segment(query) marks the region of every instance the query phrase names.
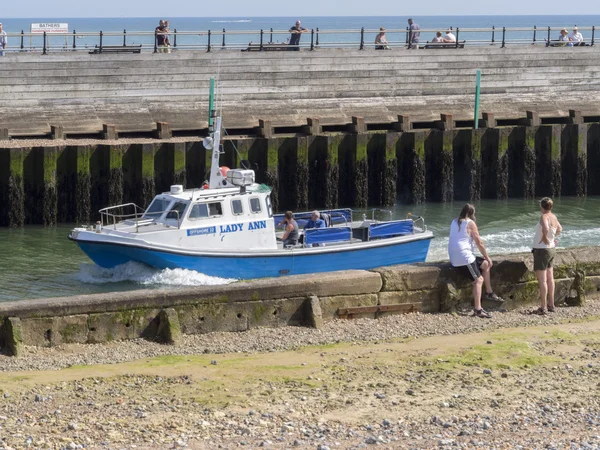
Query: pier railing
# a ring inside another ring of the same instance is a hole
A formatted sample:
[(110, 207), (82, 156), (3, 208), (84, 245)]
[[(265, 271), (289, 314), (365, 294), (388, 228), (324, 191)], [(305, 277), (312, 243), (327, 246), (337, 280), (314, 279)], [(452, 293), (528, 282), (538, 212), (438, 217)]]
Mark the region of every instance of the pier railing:
[[(257, 30), (229, 30), (223, 29), (214, 30), (186, 31), (174, 29), (167, 34), (170, 43), (169, 47), (159, 46), (159, 34), (155, 31), (114, 31), (54, 33), (8, 33), (7, 53), (31, 52), (44, 54), (62, 52), (84, 51), (98, 53), (119, 52), (127, 52), (131, 46), (131, 52), (167, 52), (189, 50), (203, 50), (208, 52), (221, 50), (254, 51), (293, 50), (313, 50), (326, 48), (375, 49), (375, 38), (380, 30), (368, 29), (340, 29), (322, 30), (318, 28), (310, 29), (304, 33), (298, 46), (289, 45), (290, 32), (286, 30), (263, 29)], [(492, 46), (505, 47), (521, 45), (546, 45), (559, 40), (561, 27), (534, 27), (449, 28), (456, 37), (456, 47), (463, 43), (468, 46)], [(435, 37), (436, 32), (441, 31), (443, 35), (446, 30), (434, 29), (421, 29), (419, 43), (409, 43), (410, 34), (409, 29), (386, 29), (387, 45), (390, 49), (424, 47)], [(585, 45), (594, 46), (596, 39), (596, 26), (577, 27), (583, 35)], [(115, 47), (123, 47), (121, 51)]]

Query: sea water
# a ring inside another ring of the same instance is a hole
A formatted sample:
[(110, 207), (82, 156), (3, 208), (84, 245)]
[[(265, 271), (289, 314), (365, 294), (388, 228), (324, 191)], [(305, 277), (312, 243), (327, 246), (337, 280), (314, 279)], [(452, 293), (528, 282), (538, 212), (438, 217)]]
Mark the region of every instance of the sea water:
[[(55, 227), (28, 226), (22, 229), (0, 228), (0, 241), (2, 245), (2, 253), (0, 257), (0, 301), (4, 301), (152, 288), (166, 288), (173, 289), (190, 286), (227, 284), (233, 281), (235, 274), (229, 279), (210, 277), (198, 272), (180, 269), (172, 270), (157, 270), (138, 263), (129, 263), (116, 269), (103, 269), (93, 264), (67, 236), (72, 226), (63, 224)], [(488, 251), (492, 255), (530, 251), (536, 223), (539, 219), (539, 206), (535, 200), (510, 199), (506, 200), (483, 200), (475, 204), (477, 224)], [(600, 246), (600, 197), (555, 199), (555, 211), (564, 228), (559, 241), (559, 247)], [(427, 261), (446, 261), (449, 224), (459, 213), (464, 203), (444, 203), (425, 203), (421, 205), (397, 205), (392, 209), (393, 217), (398, 219), (405, 218), (409, 212), (414, 216), (423, 215), (428, 227), (434, 234)], [(364, 211), (369, 216), (371, 211)]]

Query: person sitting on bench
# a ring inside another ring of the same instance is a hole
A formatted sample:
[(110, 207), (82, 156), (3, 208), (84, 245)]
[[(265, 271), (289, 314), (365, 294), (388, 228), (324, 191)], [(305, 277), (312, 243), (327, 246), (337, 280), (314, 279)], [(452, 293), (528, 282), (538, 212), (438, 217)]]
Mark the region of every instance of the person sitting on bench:
[(581, 33), (579, 33), (577, 26), (575, 26), (572, 32), (569, 36), (569, 40), (573, 45), (574, 46), (581, 46), (585, 45), (583, 37)]
[(436, 35), (432, 40), (431, 42), (434, 43), (440, 43), (444, 42), (442, 36), (442, 32), (440, 31), (439, 30), (436, 34)]
[(455, 43), (456, 41), (456, 36), (453, 34), (451, 29), (448, 29), (446, 32), (445, 36), (443, 37), (442, 42), (447, 43)]

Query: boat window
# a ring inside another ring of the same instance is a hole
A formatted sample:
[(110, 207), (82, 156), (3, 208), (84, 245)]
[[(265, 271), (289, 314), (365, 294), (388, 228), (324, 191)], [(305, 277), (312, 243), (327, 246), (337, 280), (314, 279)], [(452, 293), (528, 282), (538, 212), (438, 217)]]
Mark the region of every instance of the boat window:
[(218, 216), (222, 215), (222, 207), (220, 202), (216, 203), (210, 203), (208, 204), (209, 210), (209, 215), (212, 216)]
[(167, 210), (171, 201), (169, 199), (159, 198), (155, 198), (145, 212), (143, 216), (145, 218), (157, 219), (157, 218), (161, 217), (163, 213)]
[(197, 219), (206, 218), (209, 216), (208, 211), (208, 205), (204, 203), (200, 204), (194, 204), (191, 210), (189, 215), (189, 219)]
[(261, 208), (260, 199), (258, 198), (251, 198), (250, 201), (250, 208), (253, 214), (254, 213), (259, 213), (261, 212)]
[(268, 195), (266, 198), (266, 203), (268, 212), (268, 216), (271, 217), (273, 216), (272, 211), (271, 203), (270, 198)]
[(244, 213), (243, 208), (242, 201), (240, 200), (232, 200), (231, 204), (232, 208), (233, 215), (240, 215)]
[(174, 202), (176, 203), (172, 206), (167, 214), (166, 218), (168, 219), (172, 219), (179, 220), (183, 218), (183, 214), (186, 208), (187, 204), (188, 203), (180, 202)]

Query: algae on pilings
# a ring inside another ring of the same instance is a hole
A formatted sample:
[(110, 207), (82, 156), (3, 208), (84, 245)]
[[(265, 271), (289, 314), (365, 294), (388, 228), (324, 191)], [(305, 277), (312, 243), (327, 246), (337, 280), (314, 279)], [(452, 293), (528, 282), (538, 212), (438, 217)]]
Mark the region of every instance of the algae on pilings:
[(456, 200), (469, 201), (475, 201), (480, 199), (481, 193), (481, 139), (484, 130), (467, 129), (455, 131), (453, 143), (454, 192), (454, 197)]
[(59, 149), (57, 161), (58, 220), (60, 222), (65, 222), (88, 223), (90, 218), (91, 208), (91, 185), (90, 162), (90, 148), (87, 146), (69, 146), (65, 148)]
[(206, 154), (207, 152), (201, 142), (184, 142), (185, 150), (185, 167), (187, 187), (196, 188), (202, 187), (203, 181), (208, 180), (206, 172)]
[(126, 149), (123, 155), (124, 195), (124, 203), (132, 202), (143, 208), (147, 207), (155, 195), (154, 168), (154, 162), (155, 144), (131, 144)]
[(279, 192), (278, 197), (278, 205), (281, 210), (298, 210), (298, 192), (299, 188), (298, 171), (298, 138), (276, 138), (279, 144), (277, 153), (278, 159), (277, 168)]
[(426, 177), (425, 154), (425, 143), (428, 132), (423, 131), (403, 132), (397, 141), (396, 152), (399, 169), (397, 186), (397, 190), (401, 200), (405, 203), (414, 204), (418, 204), (424, 202), (426, 198)]
[[(587, 167), (591, 170), (600, 166), (600, 124), (596, 123), (588, 124), (587, 147)], [(588, 176), (588, 195), (600, 195), (600, 176)]]
[(256, 139), (256, 144), (262, 143), (259, 146), (262, 150), (264, 154), (264, 159), (266, 163), (262, 182), (271, 187), (271, 199), (272, 209), (277, 212), (280, 208), (279, 195), (280, 190), (279, 183), (278, 165), (279, 157), (279, 138), (273, 138), (269, 139), (265, 138)]
[(507, 148), (508, 150), (507, 130), (498, 128), (489, 128), (484, 130), (482, 139), (481, 152), (482, 169), (481, 174), (482, 183), (481, 194), (482, 198), (499, 199), (507, 198), (508, 179)]
[(307, 136), (307, 160), (309, 164), (307, 168), (310, 172), (309, 176), (310, 182), (308, 188), (308, 206), (310, 209), (321, 208), (325, 205), (326, 189), (326, 179), (327, 137), (322, 135), (316, 136)]
[(533, 198), (535, 194), (535, 134), (538, 126), (534, 127), (514, 127), (511, 132), (509, 138), (509, 184), (508, 193), (509, 197), (520, 198)]
[(35, 224), (52, 225), (56, 223), (57, 213), (56, 166), (57, 149), (53, 147), (37, 147), (33, 148), (23, 149), (26, 153), (23, 166), (25, 200), (25, 222), (29, 224)]
[(296, 158), (297, 167), (296, 172), (296, 180), (297, 184), (296, 189), (296, 210), (307, 210), (308, 206), (309, 188), (312, 184), (311, 175), (309, 170), (308, 149), (309, 143), (307, 137), (297, 137)]
[(354, 179), (350, 183), (353, 188), (353, 197), (351, 205), (358, 208), (365, 208), (368, 206), (369, 194), (369, 178), (368, 155), (367, 146), (371, 136), (366, 133), (358, 133), (355, 138), (355, 146), (352, 159), (353, 169), (350, 176)]
[(397, 198), (398, 163), (396, 155), (396, 144), (399, 138), (399, 133), (386, 133), (385, 152), (385, 158), (382, 173), (383, 180), (382, 185), (381, 206), (392, 206), (396, 204)]
[(562, 145), (562, 159), (563, 163), (562, 168), (563, 181), (562, 188), (562, 195), (575, 196), (585, 196), (587, 192), (588, 177), (587, 170), (587, 124), (572, 124), (564, 126), (562, 136), (563, 140)]
[(181, 143), (163, 143), (158, 146), (154, 159), (154, 168), (156, 191), (163, 192), (169, 191), (171, 185), (179, 184), (185, 186), (185, 144)]
[(538, 127), (535, 136), (535, 148), (536, 158), (535, 169), (536, 173), (535, 180), (535, 193), (537, 197), (542, 197), (546, 196), (555, 197), (560, 196), (562, 179), (561, 174), (561, 129), (560, 125), (544, 125)]
[(432, 130), (426, 139), (426, 195), (428, 200), (443, 202), (452, 201), (453, 197), (453, 187), (454, 183), (453, 166), (453, 131)]
[[(368, 188), (368, 205), (375, 206), (381, 206), (383, 202), (383, 193), (384, 177), (386, 161), (386, 135), (382, 133), (376, 133), (367, 135), (367, 146)], [(396, 179), (397, 175), (393, 177)]]
[(340, 196), (339, 190), (340, 184), (340, 170), (339, 153), (341, 138), (338, 134), (337, 136), (330, 136), (326, 137), (326, 146), (325, 169), (325, 182), (324, 207), (327, 209), (333, 209), (338, 208)]
[(24, 226), (25, 220), (24, 199), (23, 168), (24, 152), (18, 148), (8, 148), (6, 149), (0, 149), (0, 205), (4, 205), (0, 210), (0, 226), (6, 226), (15, 228)]

